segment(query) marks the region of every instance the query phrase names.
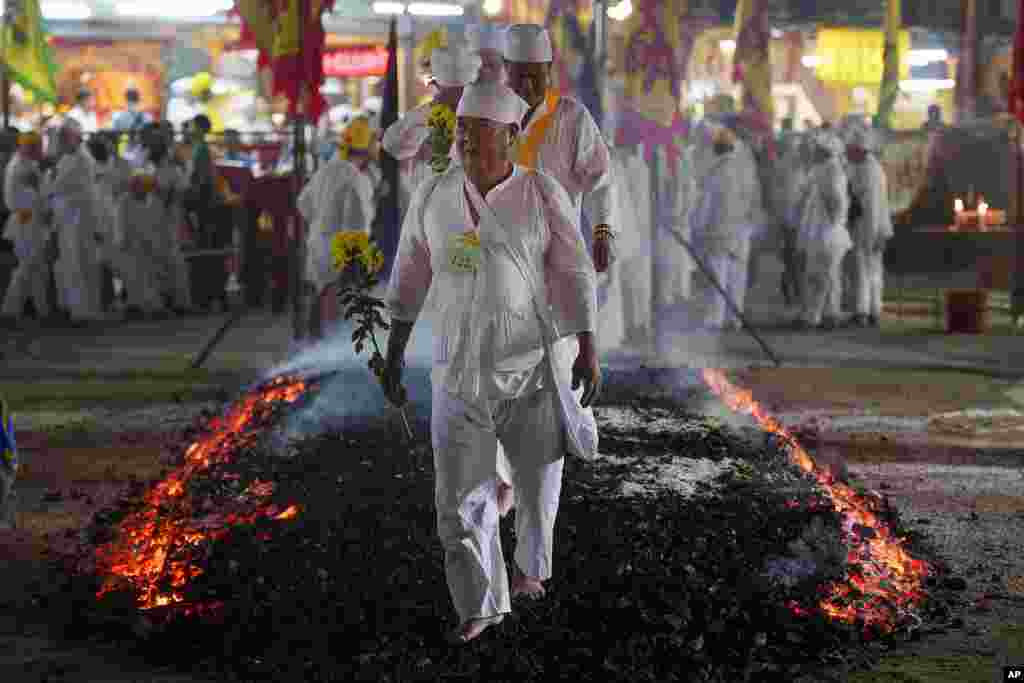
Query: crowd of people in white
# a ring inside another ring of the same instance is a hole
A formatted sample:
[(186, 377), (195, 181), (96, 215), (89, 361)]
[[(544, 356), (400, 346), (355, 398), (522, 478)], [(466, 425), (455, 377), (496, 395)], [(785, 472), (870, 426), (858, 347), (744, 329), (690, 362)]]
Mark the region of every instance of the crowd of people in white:
[[(103, 300), (103, 275), (108, 272), (123, 291), (128, 314), (184, 313), (190, 306), (189, 278), (179, 231), (192, 170), (173, 157), (173, 129), (152, 122), (144, 126), (124, 155), (116, 153), (117, 136), (99, 132), (84, 141), (81, 123), (67, 116), (44, 151), (43, 137), (34, 131), (18, 135), (17, 149), (5, 170), (3, 196), (10, 214), (2, 237), (13, 243), (16, 263), (3, 299), (2, 314), (20, 319), (26, 314), (29, 300), (40, 318), (49, 318), (57, 309), (67, 314), (73, 324), (119, 317)], [(50, 277), (55, 281), (56, 302), (51, 299)]]

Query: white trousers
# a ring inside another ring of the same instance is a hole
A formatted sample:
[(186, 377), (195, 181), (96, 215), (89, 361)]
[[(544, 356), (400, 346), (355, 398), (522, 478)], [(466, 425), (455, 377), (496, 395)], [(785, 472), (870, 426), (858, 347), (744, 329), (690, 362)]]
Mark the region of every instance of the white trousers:
[(846, 250), (830, 249), (821, 249), (807, 255), (806, 269), (804, 275), (804, 301), (801, 319), (812, 325), (820, 325), (824, 317), (838, 320), (841, 316), (842, 288), (842, 265)]
[(499, 440), (507, 453), (510, 480), (517, 492), (515, 562), (523, 573), (543, 580), (551, 577), (554, 524), (558, 508), (565, 451), (564, 433), (551, 385), (513, 400), (488, 401), (486, 406), (467, 403), (446, 390), (435, 369), (433, 376), (432, 437), (436, 480), (435, 497), (438, 532), (444, 551), (447, 582), (460, 621), (511, 612), (509, 581), (501, 546), (496, 496), (496, 451)]
[(884, 252), (866, 247), (855, 246), (852, 252), (854, 268), (854, 285), (856, 293), (855, 310), (857, 314), (881, 317), (883, 303), (882, 299), (884, 284)]
[(147, 313), (152, 313), (163, 311), (165, 307), (161, 298), (153, 266), (153, 262), (147, 249), (127, 250), (118, 252), (114, 261), (114, 268), (123, 282), (125, 288), (126, 306), (137, 308)]
[[(748, 281), (748, 263), (750, 242), (745, 240), (738, 253), (730, 253), (726, 251), (713, 250), (708, 253), (707, 266), (741, 313), (744, 312), (745, 299)], [(705, 327), (722, 327), (726, 325), (739, 325), (740, 321), (719, 291), (709, 283), (708, 292), (710, 299), (704, 322)]]
[(51, 310), (49, 291), (50, 267), (46, 258), (45, 249), (39, 248), (34, 255), (24, 262), (19, 263), (12, 273), (3, 301), (2, 311), (4, 315), (20, 317), (23, 313), (25, 304), (30, 297), (33, 301), (37, 314), (42, 317), (50, 316)]

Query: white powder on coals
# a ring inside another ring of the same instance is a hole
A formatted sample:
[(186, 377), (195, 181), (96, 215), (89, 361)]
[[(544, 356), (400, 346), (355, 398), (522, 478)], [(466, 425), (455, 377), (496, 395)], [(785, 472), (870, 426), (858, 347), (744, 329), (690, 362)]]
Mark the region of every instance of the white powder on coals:
[(684, 498), (692, 497), (697, 491), (698, 483), (703, 482), (710, 484), (718, 477), (733, 467), (734, 461), (726, 459), (717, 462), (706, 459), (695, 459), (675, 457), (668, 463), (657, 463), (652, 467), (642, 468), (630, 473), (628, 480), (621, 483), (620, 492), (624, 497), (641, 496), (653, 496), (665, 491), (672, 491)]
[[(611, 475), (623, 478), (618, 492), (621, 497), (654, 496), (669, 490), (687, 499), (696, 493), (700, 482), (710, 484), (721, 475), (734, 467), (736, 461), (727, 458), (718, 461), (702, 458), (689, 458), (667, 453), (660, 457), (648, 455), (622, 456), (600, 454), (589, 464), (599, 471), (614, 468), (626, 468), (624, 475), (617, 472)], [(663, 409), (647, 409), (639, 410), (628, 407), (602, 407), (596, 411), (599, 431), (638, 432), (652, 435), (678, 432), (691, 428), (691, 424)]]

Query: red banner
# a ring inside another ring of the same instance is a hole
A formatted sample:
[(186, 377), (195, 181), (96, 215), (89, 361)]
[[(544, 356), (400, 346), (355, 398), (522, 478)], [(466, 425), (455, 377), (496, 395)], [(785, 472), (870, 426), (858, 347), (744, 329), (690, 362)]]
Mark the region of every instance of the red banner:
[(349, 77), (384, 76), (387, 70), (388, 52), (386, 48), (381, 46), (346, 46), (325, 50), (323, 57), (323, 70), (325, 76), (342, 78)]

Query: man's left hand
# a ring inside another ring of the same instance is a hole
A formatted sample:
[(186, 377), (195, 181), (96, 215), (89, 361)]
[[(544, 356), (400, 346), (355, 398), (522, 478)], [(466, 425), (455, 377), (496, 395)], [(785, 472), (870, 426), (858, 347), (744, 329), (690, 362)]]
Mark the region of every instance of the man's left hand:
[(589, 339), (585, 341), (581, 337), (579, 352), (572, 369), (572, 382), (571, 387), (574, 391), (578, 389), (582, 383), (584, 390), (580, 403), (581, 407), (585, 408), (590, 406), (600, 393), (602, 376), (593, 342)]
[(595, 227), (594, 231), (593, 250), (592, 254), (596, 272), (603, 273), (607, 271), (610, 262), (611, 238), (599, 228), (609, 229), (608, 224), (602, 224)]

